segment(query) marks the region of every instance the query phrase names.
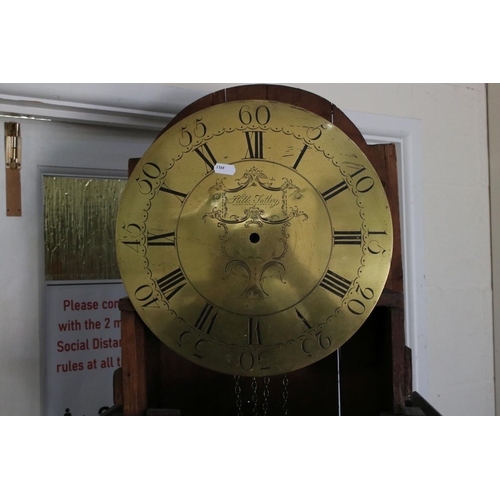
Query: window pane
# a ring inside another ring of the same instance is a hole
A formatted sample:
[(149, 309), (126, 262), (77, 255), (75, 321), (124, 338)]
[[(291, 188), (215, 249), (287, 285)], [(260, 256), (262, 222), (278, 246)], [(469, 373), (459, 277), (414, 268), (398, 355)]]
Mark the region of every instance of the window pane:
[(127, 181), (120, 179), (111, 179), (44, 176), (44, 185), (45, 280), (49, 281), (54, 280), (75, 280), (120, 279), (115, 253), (115, 223), (120, 197)]

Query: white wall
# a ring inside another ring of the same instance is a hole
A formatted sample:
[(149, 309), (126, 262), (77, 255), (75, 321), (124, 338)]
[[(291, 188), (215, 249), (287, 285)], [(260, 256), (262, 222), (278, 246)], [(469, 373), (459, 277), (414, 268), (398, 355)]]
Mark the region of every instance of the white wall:
[[(427, 312), (428, 400), (445, 415), (494, 415), (494, 400), (488, 171), (485, 85), (479, 84), (287, 84), (312, 91), (332, 101), (341, 109), (416, 119), (421, 120), (424, 217), (423, 246), (426, 282)], [(36, 124), (23, 127), (24, 140), (37, 143), (32, 158), (25, 158), (23, 172), (23, 219), (6, 218), (0, 211), (0, 229), (5, 241), (1, 248), (0, 276), (4, 285), (0, 292), (0, 414), (35, 414), (39, 411), (38, 356), (40, 250), (34, 247), (39, 228), (36, 165), (43, 164), (45, 129)], [(127, 141), (132, 132), (106, 130), (111, 137), (110, 156), (122, 155), (124, 159), (141, 154), (148, 142), (143, 134), (137, 141)], [(92, 157), (92, 143), (101, 141), (92, 127), (86, 127), (83, 135), (75, 134), (72, 127), (50, 124), (55, 134), (69, 134), (74, 141), (82, 141), (81, 148)], [(164, 84), (198, 93), (221, 89), (234, 84)], [(105, 158), (93, 158), (94, 166), (111, 168)], [(5, 207), (4, 180), (0, 175), (0, 205)], [(64, 139), (59, 144), (64, 152)]]
[[(500, 374), (500, 262), (499, 258), (500, 254), (500, 218), (496, 215), (500, 213), (500, 96), (500, 83), (490, 83), (487, 90), (488, 98), (488, 124), (489, 146), (490, 180), (491, 214), (492, 261), (493, 289), (494, 335), (495, 363), (495, 376), (497, 380)], [(495, 392), (496, 406), (496, 414), (500, 416), (500, 384), (496, 384)]]
[[(126, 176), (128, 158), (141, 156), (151, 142), (155, 134), (89, 126), (40, 122), (21, 120), (21, 128), (23, 143), (23, 158), (21, 174), (23, 216), (19, 217), (5, 217), (5, 174), (0, 174), (0, 232), (2, 236), (0, 248), (0, 393), (0, 415), (39, 415), (41, 411), (40, 339), (43, 314), (43, 239), (42, 190), (40, 166), (71, 167), (68, 172), (84, 169), (122, 170)], [(4, 121), (14, 121), (7, 119), (0, 119), (2, 130)]]

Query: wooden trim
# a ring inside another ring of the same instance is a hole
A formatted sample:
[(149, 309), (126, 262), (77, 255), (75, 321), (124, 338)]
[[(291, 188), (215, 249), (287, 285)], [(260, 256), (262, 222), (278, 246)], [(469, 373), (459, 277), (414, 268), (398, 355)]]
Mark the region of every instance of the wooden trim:
[(145, 415), (148, 406), (147, 395), (147, 389), (145, 337), (145, 327), (135, 312), (121, 311), (121, 336), (123, 385), (123, 406), (125, 415)]
[[(161, 368), (160, 357), (160, 340), (153, 334), (148, 329), (132, 306), (130, 299), (120, 299), (119, 306), (121, 313), (121, 338), (122, 360), (122, 371), (117, 377), (121, 375), (122, 393), (121, 398), (124, 410), (124, 415), (145, 415), (148, 408), (154, 406), (158, 406), (160, 399)], [(117, 395), (118, 402), (121, 399)]]
[(130, 177), (135, 166), (139, 163), (140, 159), (141, 158), (130, 158), (128, 161), (128, 177)]
[(404, 308), (404, 294), (401, 292), (392, 290), (386, 287), (383, 291), (381, 296), (377, 304), (378, 306), (385, 307), (400, 308)]
[[(123, 370), (121, 367), (114, 371), (113, 376), (113, 401), (114, 405), (118, 405), (123, 406)], [(123, 354), (122, 356), (122, 363), (123, 361)]]
[(408, 394), (406, 393), (405, 350), (404, 321), (404, 309), (397, 307), (390, 307), (390, 314), (391, 348), (392, 382), (392, 391), (393, 413), (398, 414), (405, 405), (405, 399)]
[(404, 393), (407, 395), (412, 392), (413, 367), (412, 362), (412, 353), (411, 349), (407, 346), (405, 346), (405, 388)]
[(338, 108), (333, 104), (331, 104), (332, 108), (332, 116), (330, 120), (333, 124), (339, 128), (362, 150), (370, 160), (373, 164), (373, 162), (371, 155), (372, 148), (366, 142), (363, 136), (359, 130), (349, 118), (345, 114), (345, 113)]
[(6, 168), (6, 216), (22, 216), (21, 195), (21, 169), (16, 169)]

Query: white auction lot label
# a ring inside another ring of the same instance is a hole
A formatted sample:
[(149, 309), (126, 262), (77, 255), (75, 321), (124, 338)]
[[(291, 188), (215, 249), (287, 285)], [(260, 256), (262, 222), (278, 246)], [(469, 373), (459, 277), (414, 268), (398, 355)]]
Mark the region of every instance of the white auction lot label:
[(236, 170), (235, 166), (233, 165), (228, 164), (216, 163), (214, 170), (215, 173), (229, 175), (234, 175)]

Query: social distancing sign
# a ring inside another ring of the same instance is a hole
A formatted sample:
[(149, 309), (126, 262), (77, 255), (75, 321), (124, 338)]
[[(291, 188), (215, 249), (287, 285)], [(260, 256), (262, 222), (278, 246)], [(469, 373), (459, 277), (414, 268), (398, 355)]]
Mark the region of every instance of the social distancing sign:
[(114, 371), (121, 366), (121, 347), (119, 299), (126, 295), (123, 285), (119, 282), (91, 283), (85, 282), (67, 283), (57, 282), (46, 284), (45, 357), (45, 402), (44, 407), (46, 415), (97, 415), (105, 408), (113, 404), (112, 380)]

